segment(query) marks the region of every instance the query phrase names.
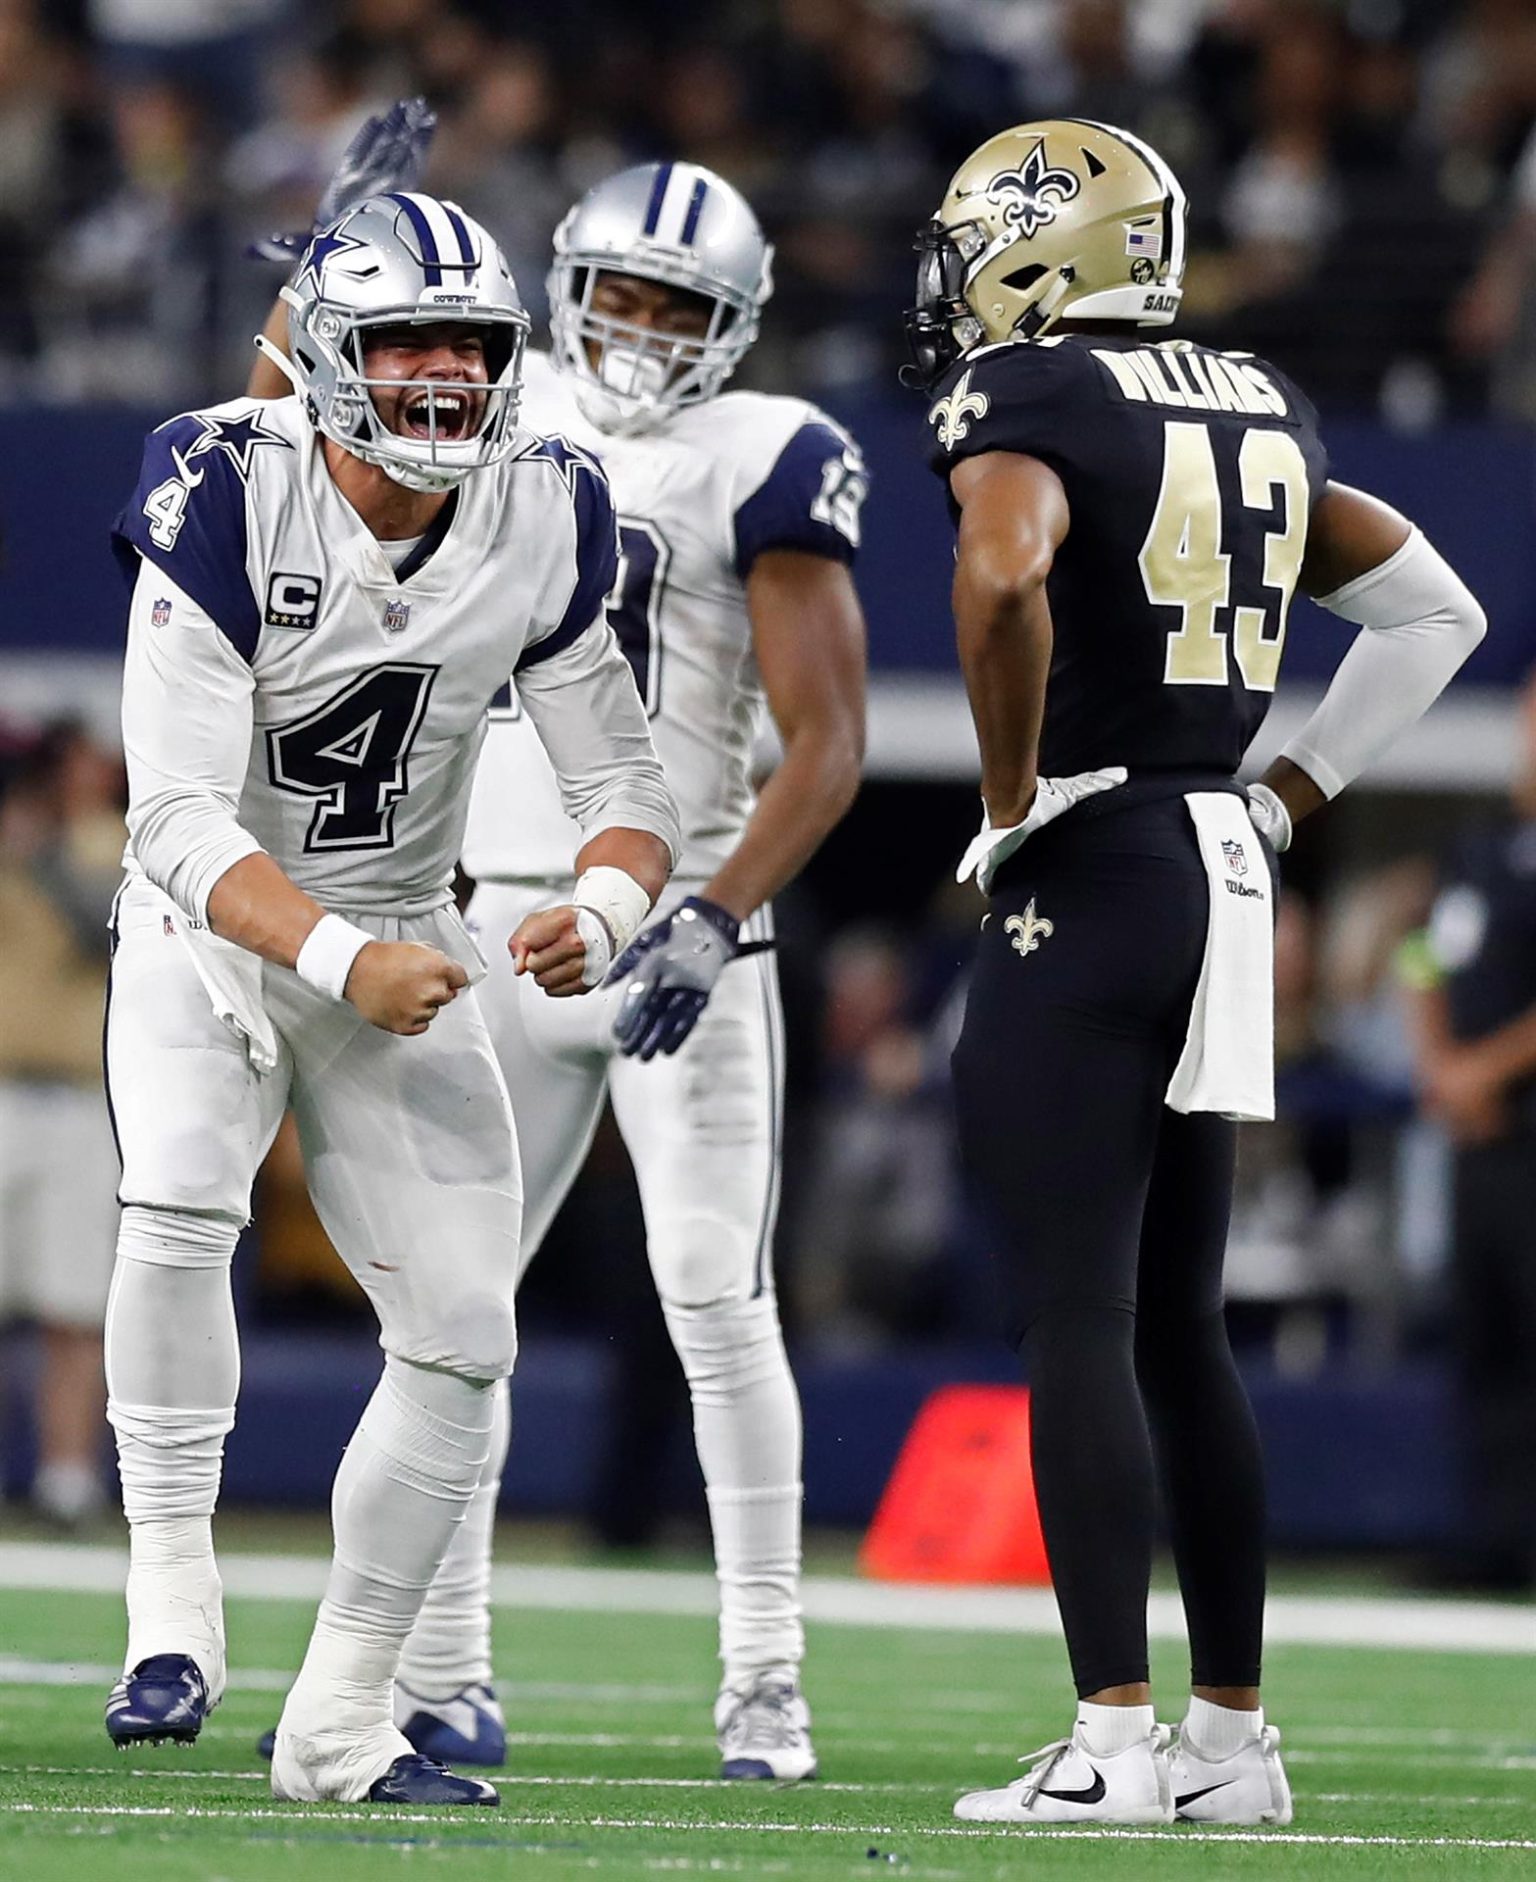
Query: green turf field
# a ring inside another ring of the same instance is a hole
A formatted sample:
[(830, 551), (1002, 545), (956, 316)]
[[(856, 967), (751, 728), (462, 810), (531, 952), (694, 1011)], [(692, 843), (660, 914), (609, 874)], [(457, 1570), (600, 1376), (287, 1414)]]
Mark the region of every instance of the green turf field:
[[(352, 1882), (352, 1878), (633, 1878), (674, 1873), (821, 1878), (1145, 1878), (1536, 1877), (1536, 1704), (1531, 1661), (1523, 1655), (1290, 1646), (1271, 1652), (1269, 1709), (1284, 1730), (1298, 1818), (1290, 1831), (990, 1832), (955, 1823), (949, 1808), (959, 1790), (1011, 1778), (1015, 1756), (1060, 1733), (1069, 1717), (1061, 1649), (1052, 1639), (905, 1627), (813, 1626), (809, 1690), (824, 1781), (800, 1787), (724, 1786), (712, 1780), (713, 1626), (703, 1614), (501, 1610), (497, 1662), (512, 1735), (501, 1810), (432, 1813), (273, 1804), (252, 1741), (275, 1717), (285, 1670), (297, 1662), (313, 1607), (307, 1600), (230, 1600), (232, 1690), (194, 1749), (113, 1753), (100, 1724), (105, 1668), (120, 1651), (119, 1604), (110, 1594), (0, 1590), (0, 1878), (22, 1882)], [(1180, 1657), (1171, 1645), (1157, 1655), (1164, 1692), (1177, 1695)]]

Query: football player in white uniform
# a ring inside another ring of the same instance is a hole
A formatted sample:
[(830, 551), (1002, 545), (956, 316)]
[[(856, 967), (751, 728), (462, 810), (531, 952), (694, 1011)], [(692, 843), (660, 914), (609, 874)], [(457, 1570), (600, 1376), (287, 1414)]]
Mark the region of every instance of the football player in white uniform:
[[(724, 1777), (794, 1780), (817, 1769), (800, 1682), (800, 1412), (780, 1332), (770, 1258), (777, 1202), (783, 1047), (769, 905), (841, 818), (856, 792), (863, 745), (864, 625), (851, 577), (867, 475), (854, 441), (815, 407), (798, 399), (722, 389), (753, 341), (771, 286), (771, 251), (741, 194), (708, 170), (681, 162), (634, 166), (595, 186), (560, 226), (550, 281), (554, 358), (529, 357), (524, 411), (536, 429), (566, 434), (600, 459), (616, 494), (622, 555), (608, 604), (683, 818), (683, 849), (672, 887), (599, 998), (566, 1010), (534, 997), (505, 961), (494, 959), (481, 999), (517, 1117), (525, 1185), (523, 1263), (533, 1255), (583, 1163), (607, 1097), (637, 1170), (654, 1278), (692, 1395), (698, 1452), (707, 1488), (720, 1589), (723, 1680), (714, 1715)], [(502, 1414), (482, 1485), (405, 1650), (396, 1713), (412, 1742), (462, 1762), (500, 1764), (506, 1741), (490, 1682), (490, 1536), (508, 1433)], [(477, 883), (469, 926), (490, 936), (569, 892), (572, 831), (516, 675), (497, 699), (475, 789), (463, 861)], [(784, 756), (759, 795), (752, 788), (752, 755), (766, 703)], [(276, 389), (259, 365), (251, 391)]]
[(310, 1645), (278, 1729), (272, 1788), (285, 1798), (494, 1804), (495, 1790), (416, 1753), (391, 1718), (395, 1666), (419, 1605), (484, 1474), (499, 1384), (512, 1366), (521, 1189), (511, 1109), (472, 987), (486, 966), (453, 911), (451, 889), (488, 702), (511, 673), (577, 827), (574, 889), (513, 926), (515, 965), (546, 998), (594, 987), (650, 908), (679, 846), (676, 814), (603, 605), (618, 565), (614, 513), (603, 473), (577, 448), (531, 437), (517, 421), (527, 319), (496, 244), (451, 204), (400, 192), (367, 198), (312, 244), (286, 296), (294, 401), (232, 403), (172, 419), (148, 438), (140, 484), (118, 523), (115, 544), (133, 583), (123, 709), (130, 787), (128, 875), (116, 906), (107, 1068), (123, 1163), (121, 1236), (107, 1327), (107, 1380), (131, 1539), (125, 1672), (107, 1704), (107, 1730), (118, 1744), (194, 1736), (225, 1685), (225, 1643), (210, 1525), (239, 1376), (229, 1271), (256, 1170), (286, 1106), (294, 1108), (319, 1216), (379, 1314), (385, 1368), (335, 1480), (335, 1556)]

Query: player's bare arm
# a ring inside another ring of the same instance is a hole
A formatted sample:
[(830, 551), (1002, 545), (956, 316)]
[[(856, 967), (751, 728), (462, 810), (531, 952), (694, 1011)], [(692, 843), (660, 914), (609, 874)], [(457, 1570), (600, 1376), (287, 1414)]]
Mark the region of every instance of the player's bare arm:
[(792, 881), (847, 811), (857, 792), (864, 748), (866, 651), (863, 615), (848, 568), (828, 558), (791, 550), (770, 550), (757, 557), (746, 585), (754, 651), (767, 702), (783, 746), (783, 758), (764, 786), (737, 849), (706, 886), (703, 896), (743, 920)]
[(1483, 611), (1454, 570), (1400, 512), (1378, 498), (1338, 482), (1329, 482), (1312, 510), (1299, 586), (1324, 607), (1362, 628), (1315, 715), (1250, 790), (1256, 822), (1279, 849), (1287, 846), (1292, 825), (1321, 807), (1369, 764), (1394, 737), (1428, 708), (1480, 640), (1487, 626)]
[[(216, 883), (208, 898), (209, 925), (215, 933), (279, 965), (294, 968), (307, 941), (327, 915), (324, 909), (286, 876), (271, 857), (258, 851), (232, 866)], [(412, 1036), (424, 1032), (436, 1013), (468, 983), (464, 968), (436, 949), (417, 943), (368, 940), (356, 953), (342, 983), (345, 997), (370, 1023), (386, 1031)]]
[(1021, 454), (991, 451), (955, 465), (949, 484), (961, 511), (953, 599), (958, 649), (981, 756), (981, 792), (989, 824), (997, 829), (1019, 824), (1035, 798), (1037, 754), (1052, 647), (1052, 626), (1045, 586), (1056, 551), (1069, 530), (1068, 504), (1059, 478), (1045, 463)]

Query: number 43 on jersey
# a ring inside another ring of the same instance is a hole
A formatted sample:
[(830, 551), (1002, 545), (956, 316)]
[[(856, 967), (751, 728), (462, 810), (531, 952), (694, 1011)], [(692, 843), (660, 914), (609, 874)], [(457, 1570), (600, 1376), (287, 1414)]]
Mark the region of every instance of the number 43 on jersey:
[[(1167, 684), (1227, 686), (1230, 659), (1235, 658), (1244, 686), (1252, 691), (1273, 692), (1277, 681), (1289, 610), (1305, 550), (1308, 520), (1308, 478), (1302, 451), (1288, 432), (1255, 426), (1243, 430), (1237, 452), (1237, 483), (1244, 510), (1278, 514), (1280, 527), (1265, 532), (1261, 570), (1254, 594), (1225, 613), (1232, 603), (1232, 556), (1224, 548), (1223, 503), (1211, 427), (1201, 422), (1169, 421), (1165, 427), (1164, 461), (1158, 502), (1138, 559), (1145, 591), (1150, 602), (1180, 608), (1181, 625), (1167, 636), (1164, 677)], [(1232, 434), (1223, 431), (1219, 444), (1229, 449)]]

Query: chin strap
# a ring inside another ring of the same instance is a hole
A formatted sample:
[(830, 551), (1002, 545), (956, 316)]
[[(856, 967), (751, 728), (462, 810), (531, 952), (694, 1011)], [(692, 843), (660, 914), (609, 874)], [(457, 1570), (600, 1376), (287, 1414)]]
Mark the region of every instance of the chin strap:
[(269, 340), (265, 333), (254, 335), (254, 345), (260, 353), (281, 371), (301, 400), (306, 396), (306, 389), (297, 369), (289, 357)]

